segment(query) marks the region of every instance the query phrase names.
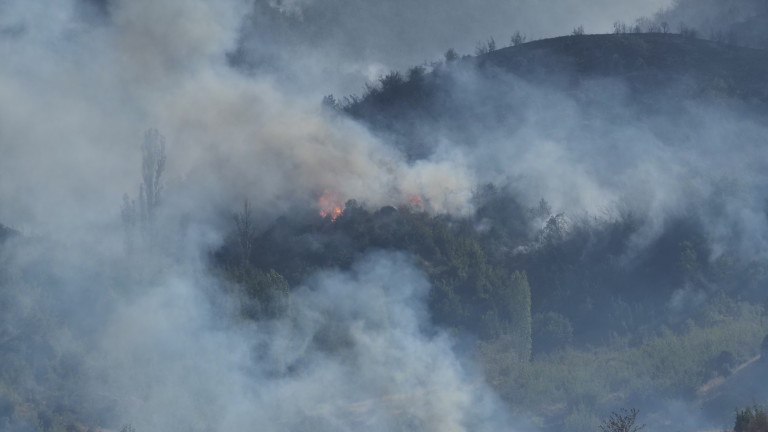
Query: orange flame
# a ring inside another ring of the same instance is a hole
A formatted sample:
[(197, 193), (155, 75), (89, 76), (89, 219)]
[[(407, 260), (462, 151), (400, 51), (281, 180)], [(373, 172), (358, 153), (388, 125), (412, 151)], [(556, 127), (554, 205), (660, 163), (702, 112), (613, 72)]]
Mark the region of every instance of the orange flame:
[(337, 194), (330, 190), (326, 189), (318, 199), (319, 215), (323, 218), (330, 217), (331, 221), (336, 221), (343, 212), (343, 206), (342, 199)]
[(416, 207), (418, 207), (422, 206), (423, 202), (422, 197), (418, 195), (410, 195), (409, 198), (409, 205)]

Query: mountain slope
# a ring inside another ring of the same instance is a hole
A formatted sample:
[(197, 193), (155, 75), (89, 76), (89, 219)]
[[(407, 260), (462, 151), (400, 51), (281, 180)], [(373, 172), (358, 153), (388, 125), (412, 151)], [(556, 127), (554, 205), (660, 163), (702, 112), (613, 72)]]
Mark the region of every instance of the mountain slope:
[(637, 91), (650, 90), (654, 87), (664, 86), (680, 80), (690, 80), (696, 82), (700, 91), (724, 91), (730, 96), (768, 101), (768, 83), (763, 79), (768, 73), (768, 51), (734, 46), (672, 34), (647, 33), (643, 34), (592, 35), (569, 36), (533, 42), (492, 52), (478, 58), (480, 67), (494, 66), (533, 79), (548, 74), (564, 74), (574, 79), (593, 77), (610, 77), (626, 79)]
[[(546, 122), (550, 125), (572, 117), (576, 111), (581, 118), (576, 121), (591, 124), (641, 124), (640, 128), (654, 127), (653, 133), (666, 142), (680, 141), (677, 124), (682, 114), (689, 113), (694, 106), (726, 107), (740, 117), (762, 118), (768, 110), (768, 84), (763, 77), (768, 76), (768, 51), (738, 47), (671, 34), (619, 34), (570, 36), (538, 41), (497, 50), (475, 57), (467, 56), (438, 65), (428, 72), (423, 68), (413, 68), (405, 74), (394, 72), (381, 78), (378, 85), (368, 86), (363, 97), (351, 97), (343, 107), (344, 111), (386, 137), (413, 160), (427, 157), (435, 151), (442, 138), (468, 147), (489, 139), (488, 134), (510, 136), (532, 120), (550, 117)], [(537, 133), (548, 128), (543, 124)], [(553, 115), (557, 111), (564, 111), (562, 115)]]

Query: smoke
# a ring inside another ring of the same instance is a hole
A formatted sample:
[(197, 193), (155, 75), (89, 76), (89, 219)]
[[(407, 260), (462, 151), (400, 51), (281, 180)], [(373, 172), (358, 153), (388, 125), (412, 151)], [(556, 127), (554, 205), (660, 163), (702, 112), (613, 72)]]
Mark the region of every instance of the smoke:
[[(558, 54), (568, 42), (553, 40), (540, 44), (542, 54), (549, 50), (555, 64), (563, 64), (558, 70), (542, 70), (540, 76), (529, 70), (518, 76), (513, 70), (515, 61), (540, 61), (533, 68), (548, 64), (523, 51), (491, 53), (485, 65), (460, 64), (439, 69), (426, 86), (432, 94), (426, 116), (421, 107), (411, 108), (395, 96), (390, 105), (361, 108), (359, 116), (365, 121), (394, 135), (399, 146), (410, 155), (448, 155), (463, 162), (478, 182), (509, 186), (526, 206), (534, 207), (543, 197), (557, 213), (564, 212), (577, 219), (583, 216), (615, 218), (628, 212), (645, 222), (635, 241), (639, 248), (654, 240), (669, 222), (685, 216), (702, 223), (714, 247), (712, 259), (726, 253), (745, 258), (764, 257), (768, 249), (764, 191), (768, 183), (764, 168), (768, 162), (763, 151), (768, 131), (756, 111), (760, 108), (724, 94), (701, 94), (690, 91), (700, 79), (709, 87), (712, 79), (706, 65), (693, 64), (689, 76), (661, 75), (651, 87), (643, 82), (642, 74), (655, 74), (647, 70), (633, 72), (642, 77), (624, 79), (587, 75), (565, 66), (581, 53), (578, 48)], [(397, 120), (393, 128), (367, 112), (378, 109)], [(648, 50), (659, 49), (657, 56), (665, 55), (662, 44)], [(603, 66), (599, 59), (593, 67), (600, 71)]]
[[(64, 406), (78, 410), (92, 426), (132, 424), (139, 430), (233, 431), (256, 427), (278, 430), (497, 430), (507, 420), (479, 374), (455, 355), (450, 337), (430, 326), (424, 303), (428, 285), (405, 257), (373, 254), (348, 273), (329, 271), (314, 276), (292, 298), (290, 313), (283, 319), (251, 325), (238, 321), (237, 307), (220, 292), (221, 282), (206, 273), (206, 252), (221, 243), (225, 228), (219, 218), (247, 198), (255, 205), (257, 219), (268, 220), (296, 206), (308, 207), (328, 188), (342, 199), (357, 198), (372, 206), (405, 203), (415, 194), (434, 212), (467, 212), (474, 180), (461, 160), (440, 156), (414, 164), (359, 125), (319, 106), (320, 100), (286, 92), (268, 76), (246, 77), (229, 67), (226, 54), (235, 46), (247, 4), (239, 1), (118, 1), (88, 4), (72, 1), (43, 6), (5, 0), (2, 7), (0, 55), (9, 60), (0, 67), (0, 220), (25, 232), (27, 238), (5, 245), (3, 258), (13, 273), (8, 280), (10, 304), (36, 305), (29, 311), (20, 307), (19, 321), (37, 323), (30, 334), (49, 334), (57, 343), (28, 355), (72, 364), (71, 381), (57, 382), (50, 374), (30, 373), (19, 386), (31, 394), (47, 389), (55, 411)], [(119, 222), (121, 195), (138, 196), (141, 136), (148, 127), (157, 127), (166, 138), (168, 162), (159, 210), (149, 239), (126, 256)]]
[[(457, 355), (450, 337), (430, 324), (425, 310), (426, 278), (402, 255), (368, 255), (349, 272), (328, 271), (313, 275), (293, 297), (287, 318), (250, 325), (230, 318), (238, 308), (217, 294), (220, 282), (205, 272), (205, 253), (222, 242), (221, 214), (249, 198), (262, 222), (298, 206), (308, 207), (327, 189), (343, 200), (357, 198), (372, 207), (405, 202), (417, 195), (430, 212), (468, 214), (474, 186), (483, 181), (514, 184), (531, 203), (544, 196), (559, 209), (599, 213), (627, 204), (662, 225), (665, 218), (715, 196), (726, 198), (705, 209), (711, 231), (725, 246), (733, 239), (747, 253), (764, 253), (766, 238), (761, 192), (765, 187), (764, 127), (729, 110), (693, 108), (651, 130), (639, 121), (617, 125), (600, 118), (631, 118), (622, 84), (589, 81), (580, 90), (611, 88), (616, 91), (597, 98), (601, 110), (585, 111), (578, 98), (513, 78), (507, 94), (471, 75), (458, 77), (464, 104), (481, 113), (493, 112), (498, 97), (516, 96), (523, 116), (510, 123), (423, 125), (435, 145), (428, 157), (413, 162), (376, 132), (319, 106), (319, 96), (352, 86), (389, 68), (413, 64), (453, 46), (467, 52), (472, 41), (494, 36), (502, 40), (517, 29), (535, 37), (568, 31), (581, 23), (590, 31), (606, 30), (617, 14), (638, 15), (665, 2), (560, 2), (560, 7), (529, 2), (489, 4), (483, 7), (498, 12), (487, 14), (475, 4), (293, 1), (249, 4), (238, 0), (63, 2), (45, 6), (18, 0), (1, 0), (0, 5), (0, 54), (5, 60), (0, 67), (0, 222), (19, 228), (40, 243), (16, 249), (11, 260), (27, 274), (38, 274), (44, 292), (27, 292), (19, 304), (37, 303), (59, 323), (57, 355), (71, 355), (84, 365), (86, 382), (65, 385), (100, 424), (132, 423), (140, 430), (239, 430), (256, 427), (280, 430), (499, 430), (510, 422), (469, 362)], [(155, 126), (167, 137), (168, 164), (161, 206), (155, 228), (156, 239), (140, 258), (126, 260), (118, 221), (122, 193), (137, 196), (142, 134)], [(679, 121), (691, 135), (657, 135)], [(725, 150), (720, 143), (731, 136), (735, 145)]]
[(500, 0), (487, 1), (480, 5), (473, 1), (457, 0), (448, 2), (432, 0), (413, 2), (399, 0), (386, 2), (345, 0), (303, 1), (286, 1), (260, 0), (255, 3), (249, 19), (252, 25), (245, 26), (238, 53), (238, 61), (259, 71), (268, 71), (280, 64), (280, 73), (288, 75), (288, 85), (304, 89), (321, 79), (332, 85), (331, 92), (345, 94), (358, 92), (366, 80), (374, 80), (389, 70), (401, 70), (431, 60), (437, 60), (451, 47), (462, 53), (473, 53), (478, 43), (494, 37), (499, 46), (506, 46), (516, 30), (526, 34), (530, 40), (567, 34), (582, 24), (588, 33), (608, 33), (615, 20), (632, 20), (639, 16), (648, 15), (669, 4), (669, 0), (631, 1), (604, 1), (560, 0), (543, 3), (531, 0), (504, 1)]
[(424, 304), (428, 286), (423, 275), (404, 257), (396, 254), (373, 254), (359, 261), (350, 272), (328, 271), (317, 274), (293, 295), (288, 317), (247, 327), (240, 323), (222, 321), (220, 311), (213, 311), (200, 283), (180, 275), (169, 275), (156, 286), (148, 286), (143, 294), (116, 309), (105, 326), (103, 343), (93, 358), (96, 365), (94, 388), (118, 404), (120, 420), (133, 423), (137, 430), (202, 430), (233, 431), (256, 427), (274, 430), (424, 430), (433, 431), (498, 430), (506, 417), (481, 380), (454, 355), (451, 339), (430, 325)]
[(654, 14), (652, 20), (643, 20), (647, 22), (654, 21), (658, 23), (667, 22), (672, 29), (694, 31), (699, 37), (729, 44), (761, 48), (768, 48), (768, 35), (765, 30), (768, 17), (768, 4), (759, 0), (705, 1), (677, 0), (670, 5)]
[(111, 2), (109, 22), (99, 26), (85, 25), (74, 12), (74, 3), (64, 2), (48, 8), (24, 7), (21, 2), (4, 2), (7, 24), (25, 29), (18, 35), (5, 37), (1, 46), (3, 57), (15, 59), (0, 68), (0, 93), (3, 98), (0, 140), (4, 156), (0, 164), (0, 216), (7, 224), (50, 233), (73, 228), (59, 225), (94, 226), (114, 218), (115, 206), (123, 192), (135, 195), (141, 137), (147, 127), (158, 127), (168, 141), (168, 186), (179, 185), (178, 198), (185, 197), (190, 207), (210, 199), (213, 205), (230, 205), (243, 198), (258, 199), (273, 216), (291, 205), (315, 199), (323, 189), (333, 189), (344, 199), (364, 197), (372, 206), (402, 202), (408, 194), (434, 191), (434, 211), (456, 211), (465, 207), (471, 185), (470, 174), (446, 160), (409, 167), (402, 158), (362, 128), (336, 116), (322, 112), (318, 99), (308, 100), (284, 93), (268, 78), (247, 78), (227, 67), (226, 54), (237, 39), (241, 14), (246, 10), (241, 2)]

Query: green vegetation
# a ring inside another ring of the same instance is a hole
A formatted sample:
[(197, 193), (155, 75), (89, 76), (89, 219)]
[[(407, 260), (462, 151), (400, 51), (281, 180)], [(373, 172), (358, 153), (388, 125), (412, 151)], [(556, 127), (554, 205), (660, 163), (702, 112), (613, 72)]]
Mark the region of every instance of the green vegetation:
[[(259, 305), (289, 303), (290, 290), (315, 270), (330, 267), (346, 268), (367, 251), (381, 249), (407, 251), (429, 277), (432, 285), (428, 306), (435, 324), (477, 337), (477, 357), (491, 386), (514, 408), (536, 413), (542, 426), (552, 423), (575, 430), (593, 430), (602, 414), (623, 406), (642, 406), (660, 395), (692, 401), (698, 388), (714, 377), (729, 375), (732, 368), (755, 357), (768, 330), (765, 305), (754, 303), (765, 280), (766, 263), (758, 261), (743, 262), (728, 254), (711, 261), (710, 244), (695, 218), (689, 215), (669, 224), (668, 229), (642, 250), (633, 250), (631, 240), (644, 223), (632, 215), (571, 221), (565, 215), (553, 215), (545, 200), (533, 209), (520, 205), (509, 191), (489, 186), (476, 193), (477, 213), (468, 219), (429, 215), (411, 207), (385, 207), (373, 213), (351, 200), (337, 220), (318, 217), (284, 217), (246, 243), (253, 247), (243, 256), (242, 230), (234, 230), (229, 241), (212, 256), (214, 267), (225, 269), (224, 276), (244, 287)], [(242, 273), (255, 272), (258, 283), (248, 282)], [(244, 312), (245, 316), (257, 319), (270, 314)], [(539, 220), (546, 220), (542, 228), (534, 228)], [(689, 290), (700, 294), (686, 297)]]
[[(765, 257), (741, 255), (713, 242), (696, 211), (670, 216), (653, 236), (647, 234), (648, 221), (630, 213), (578, 217), (554, 212), (544, 199), (532, 208), (522, 204), (513, 190), (489, 184), (476, 190), (472, 216), (432, 215), (417, 205), (371, 209), (351, 199), (334, 218), (303, 213), (287, 214), (257, 229), (249, 201), (235, 215), (226, 240), (208, 255), (208, 270), (222, 282), (220, 288), (238, 303), (241, 321), (271, 321), (291, 313), (291, 293), (316, 271), (330, 268), (347, 269), (370, 251), (387, 250), (407, 254), (430, 280), (427, 308), (434, 325), (447, 331), (471, 349), (489, 383), (514, 411), (534, 414), (539, 427), (569, 431), (638, 432), (637, 410), (615, 411), (624, 406), (645, 406), (660, 396), (691, 402), (700, 388), (716, 377), (725, 379), (734, 369), (768, 350), (768, 312), (764, 288), (768, 282), (768, 262)], [(662, 22), (660, 34), (636, 35), (619, 22), (615, 36), (585, 35), (582, 26), (573, 31), (577, 37), (527, 43), (519, 31), (512, 36), (512, 50), (498, 49), (493, 38), (478, 45), (478, 59), (462, 57), (449, 49), (442, 64), (386, 74), (362, 96), (340, 102), (330, 95), (323, 100), (327, 108), (343, 111), (393, 135), (396, 143), (412, 160), (427, 156), (433, 139), (420, 133), (441, 122), (460, 138), (467, 120), (490, 129), (498, 119), (488, 112), (503, 112), (510, 123), (523, 114), (514, 97), (492, 102), (489, 111), (473, 112), (466, 107), (483, 105), (483, 99), (456, 100), (449, 92), (457, 70), (487, 64), (484, 77), (500, 86), (499, 67), (515, 73), (542, 51), (579, 58), (565, 74), (599, 75), (606, 70), (634, 73), (683, 70), (690, 52), (721, 53), (717, 47), (695, 45), (703, 42), (667, 34), (668, 26)], [(0, 427), (49, 432), (80, 430), (104, 422), (92, 412), (109, 412), (111, 400), (95, 401), (71, 389), (81, 388), (86, 361), (58, 341), (69, 336), (75, 323), (66, 322), (53, 307), (65, 294), (44, 291), (55, 277), (37, 262), (11, 259), (20, 248), (48, 249), (47, 240), (29, 238), (0, 224)], [(142, 183), (135, 201), (126, 195), (122, 212), (129, 260), (153, 239), (153, 222), (162, 203), (165, 152), (162, 134), (149, 130), (143, 148)], [(726, 80), (729, 75), (707, 63), (696, 80), (695, 97), (737, 97), (749, 93), (749, 80)], [(131, 295), (126, 285), (153, 272), (144, 267), (133, 274), (95, 274), (82, 277), (100, 290), (95, 296)], [(753, 406), (737, 412), (734, 432), (766, 432), (766, 410)], [(742, 68), (764, 77), (736, 52), (712, 58), (737, 58), (729, 67)], [(562, 64), (546, 62), (523, 72), (531, 76)], [(342, 344), (329, 332), (317, 341), (331, 347)], [(659, 55), (659, 45), (676, 55)], [(640, 84), (631, 89), (641, 95), (645, 90)], [(448, 107), (437, 114), (431, 106)], [(135, 432), (129, 424), (121, 432)], [(768, 101), (763, 92), (754, 98)]]
[(763, 407), (755, 405), (755, 406), (736, 411), (736, 417), (733, 432), (764, 432), (768, 431), (768, 413)]
[(544, 415), (547, 407), (562, 406), (561, 415), (567, 415), (575, 410), (588, 411), (594, 415), (624, 405), (642, 404), (660, 394), (670, 397), (693, 398), (697, 389), (717, 373), (712, 366), (712, 360), (718, 357), (721, 350), (731, 351), (739, 364), (753, 358), (760, 340), (768, 327), (760, 322), (765, 315), (764, 309), (743, 303), (726, 315), (719, 315), (716, 321), (698, 323), (691, 321), (685, 330), (674, 332), (663, 327), (656, 333), (635, 341), (631, 336), (619, 337), (602, 346), (578, 349), (567, 348), (554, 353), (536, 356), (531, 363), (520, 363), (506, 353), (499, 342), (484, 345), (481, 350), (482, 362), (486, 367), (488, 379), (501, 395), (514, 406), (521, 406)]

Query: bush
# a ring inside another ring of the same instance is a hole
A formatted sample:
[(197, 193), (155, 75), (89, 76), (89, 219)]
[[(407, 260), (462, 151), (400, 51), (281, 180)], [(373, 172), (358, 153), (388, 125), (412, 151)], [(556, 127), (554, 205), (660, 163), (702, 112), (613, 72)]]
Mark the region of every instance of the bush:
[(748, 407), (742, 410), (737, 411), (734, 427), (734, 432), (768, 432), (768, 414), (764, 408), (756, 405), (752, 407)]

